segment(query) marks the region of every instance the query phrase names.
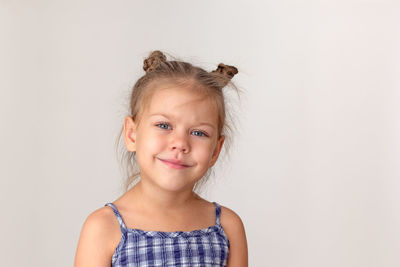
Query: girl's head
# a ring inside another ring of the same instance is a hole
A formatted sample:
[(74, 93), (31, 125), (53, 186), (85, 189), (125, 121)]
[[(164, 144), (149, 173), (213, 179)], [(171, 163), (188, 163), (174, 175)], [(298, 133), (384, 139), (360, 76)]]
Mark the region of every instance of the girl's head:
[[(232, 77), (238, 72), (236, 68), (221, 63), (215, 71), (208, 72), (187, 62), (177, 61), (167, 61), (165, 55), (159, 51), (154, 51), (144, 62), (143, 68), (147, 72), (134, 85), (130, 101), (130, 114), (125, 118), (125, 122), (119, 136), (119, 141), (124, 132), (124, 139), (127, 149), (123, 151), (124, 163), (128, 166), (125, 184), (125, 192), (136, 181), (143, 172), (152, 177), (160, 177), (158, 182), (170, 187), (171, 190), (195, 184), (194, 190), (197, 191), (207, 180), (223, 146), (229, 146), (225, 140), (230, 139), (227, 133), (233, 129), (227, 122), (227, 115), (224, 96), (222, 88), (229, 84)], [(164, 161), (177, 161), (188, 166), (171, 172), (175, 167)], [(191, 181), (187, 179), (169, 179), (168, 175), (189, 177)]]

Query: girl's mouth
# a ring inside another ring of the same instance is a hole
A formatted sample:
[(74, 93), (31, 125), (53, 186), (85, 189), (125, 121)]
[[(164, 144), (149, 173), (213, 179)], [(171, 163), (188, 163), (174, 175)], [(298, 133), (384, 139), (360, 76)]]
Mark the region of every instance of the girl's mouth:
[(172, 162), (167, 160), (159, 159), (161, 161), (168, 166), (175, 169), (181, 169), (189, 167), (189, 166), (182, 164)]

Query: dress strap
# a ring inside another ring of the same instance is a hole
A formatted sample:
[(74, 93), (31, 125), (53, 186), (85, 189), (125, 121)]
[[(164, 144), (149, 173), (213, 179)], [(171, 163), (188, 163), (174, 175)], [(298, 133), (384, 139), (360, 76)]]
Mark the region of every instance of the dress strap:
[(122, 232), (126, 232), (127, 228), (122, 218), (122, 217), (117, 208), (114, 204), (110, 202), (111, 203), (106, 203), (105, 206), (108, 206), (112, 208), (114, 212), (114, 214), (115, 214), (120, 225), (120, 227)]
[(215, 204), (216, 221), (216, 225), (220, 225), (220, 218), (221, 208), (220, 206), (217, 202), (213, 202), (214, 206)]

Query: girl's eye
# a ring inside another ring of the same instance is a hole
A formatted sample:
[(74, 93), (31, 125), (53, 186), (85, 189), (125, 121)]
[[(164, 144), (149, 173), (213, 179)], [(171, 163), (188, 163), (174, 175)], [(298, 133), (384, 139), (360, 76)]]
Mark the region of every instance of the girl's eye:
[[(168, 129), (169, 125), (166, 123), (159, 123), (155, 125), (163, 129)], [(165, 126), (168, 128), (163, 127)]]
[(196, 132), (200, 134), (199, 135), (195, 134), (197, 136), (203, 137), (201, 136), (207, 137), (208, 136), (205, 132), (197, 130), (193, 131), (196, 133)]

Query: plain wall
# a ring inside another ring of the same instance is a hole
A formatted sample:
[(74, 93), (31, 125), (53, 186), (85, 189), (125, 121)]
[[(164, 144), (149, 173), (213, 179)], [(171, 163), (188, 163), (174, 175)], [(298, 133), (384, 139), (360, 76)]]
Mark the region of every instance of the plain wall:
[(250, 266), (299, 267), (351, 267), (400, 266), (400, 134), (400, 59), (399, 2), (386, 0), (292, 1), (55, 1), (1, 0), (0, 5), (0, 91), (1, 141), (0, 198), (2, 204), (1, 239), (2, 266), (72, 266), (81, 227), (88, 214), (120, 196), (122, 179), (114, 150), (114, 143), (127, 111), (130, 88), (143, 73), (142, 64), (150, 51), (159, 49), (211, 71), (221, 62), (236, 66), (240, 72), (232, 80), (245, 91), (239, 103), (232, 94), (231, 102), (239, 125), (228, 162), (217, 166), (214, 181), (202, 197), (215, 201), (237, 212), (245, 224), (248, 241)]

